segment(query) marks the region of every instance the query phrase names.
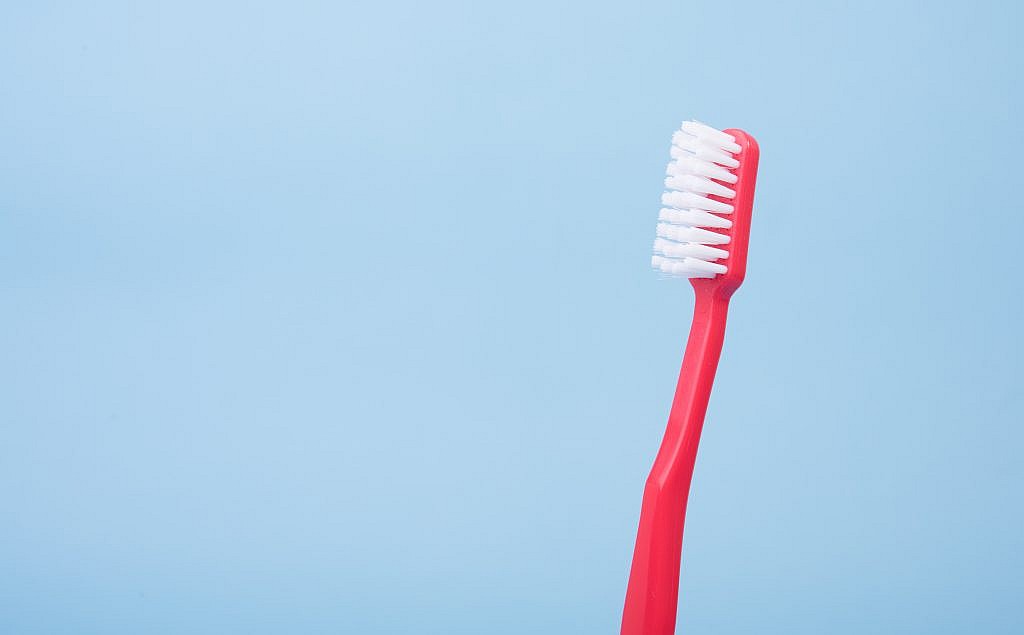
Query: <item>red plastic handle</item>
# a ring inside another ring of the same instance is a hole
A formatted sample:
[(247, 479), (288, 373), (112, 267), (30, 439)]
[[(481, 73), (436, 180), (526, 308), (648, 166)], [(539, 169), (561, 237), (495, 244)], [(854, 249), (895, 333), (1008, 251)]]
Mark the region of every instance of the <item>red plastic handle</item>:
[(623, 615), (621, 635), (672, 635), (676, 616), (682, 538), (688, 494), (704, 419), (723, 342), (729, 299), (709, 290), (705, 292), (698, 291), (690, 334), (665, 435), (645, 487), (638, 532)]

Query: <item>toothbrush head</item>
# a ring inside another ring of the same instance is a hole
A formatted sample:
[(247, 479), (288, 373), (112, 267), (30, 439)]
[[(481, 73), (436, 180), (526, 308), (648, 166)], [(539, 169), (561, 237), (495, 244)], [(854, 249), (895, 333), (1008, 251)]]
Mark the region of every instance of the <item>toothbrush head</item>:
[(745, 270), (754, 189), (759, 156), (758, 146), (753, 137), (738, 129), (721, 131), (695, 121), (687, 121), (673, 134), (671, 152), (657, 230), (651, 266), (668, 276), (691, 278), (695, 287), (712, 286), (731, 294), (742, 282)]

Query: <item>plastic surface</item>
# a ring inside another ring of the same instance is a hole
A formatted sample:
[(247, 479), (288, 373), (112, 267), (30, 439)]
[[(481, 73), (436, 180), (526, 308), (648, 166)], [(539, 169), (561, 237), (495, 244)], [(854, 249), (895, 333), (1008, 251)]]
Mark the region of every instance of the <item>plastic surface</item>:
[(745, 275), (748, 240), (759, 150), (753, 138), (739, 130), (727, 130), (739, 146), (739, 167), (731, 171), (739, 177), (732, 187), (736, 192), (731, 228), (713, 230), (730, 234), (729, 257), (720, 262), (727, 266), (727, 272), (711, 278), (692, 278), (691, 283), (695, 291), (695, 307), (689, 336), (664, 438), (645, 486), (640, 520), (625, 602), (621, 635), (670, 635), (675, 631), (681, 551), (686, 505), (702, 427), (723, 343), (729, 299), (742, 282)]

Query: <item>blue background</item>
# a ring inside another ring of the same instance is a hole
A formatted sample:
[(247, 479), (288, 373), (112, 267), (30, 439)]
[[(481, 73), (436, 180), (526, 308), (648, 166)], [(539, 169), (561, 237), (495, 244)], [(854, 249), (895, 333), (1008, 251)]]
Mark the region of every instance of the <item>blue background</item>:
[(695, 478), (684, 556), (681, 633), (1020, 633), (1024, 624), (1021, 242), (1022, 47), (1019, 3), (565, 2), (506, 3), (4, 3), (0, 16), (0, 633), (182, 633), (616, 633), (643, 482), (660, 439), (688, 326), (692, 297), (686, 282), (659, 280), (648, 264), (670, 134), (683, 118), (750, 130), (761, 142), (762, 160), (747, 282), (737, 295)]

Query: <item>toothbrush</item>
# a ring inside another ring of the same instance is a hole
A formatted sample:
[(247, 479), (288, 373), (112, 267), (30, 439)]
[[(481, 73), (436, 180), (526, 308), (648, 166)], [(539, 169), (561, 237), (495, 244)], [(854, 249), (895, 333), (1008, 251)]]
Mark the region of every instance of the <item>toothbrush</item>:
[(744, 279), (752, 206), (759, 151), (756, 141), (747, 133), (734, 129), (721, 131), (691, 120), (674, 133), (662, 203), (651, 265), (669, 277), (690, 278), (696, 297), (690, 332), (664, 438), (645, 485), (640, 520), (624, 606), (621, 635), (671, 635), (675, 628), (681, 551), (686, 506), (700, 435), (723, 342), (729, 299)]

